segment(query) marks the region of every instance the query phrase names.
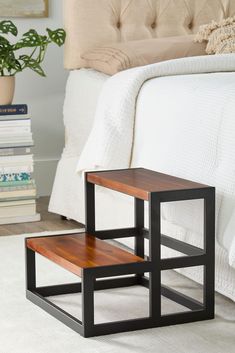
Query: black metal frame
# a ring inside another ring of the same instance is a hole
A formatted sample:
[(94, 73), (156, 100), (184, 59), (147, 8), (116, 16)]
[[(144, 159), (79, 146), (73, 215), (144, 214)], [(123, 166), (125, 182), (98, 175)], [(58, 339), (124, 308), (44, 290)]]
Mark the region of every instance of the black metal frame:
[[(26, 295), (28, 299), (77, 332), (85, 337), (89, 337), (128, 331), (206, 320), (214, 318), (214, 289), (215, 235), (215, 188), (211, 187), (189, 190), (181, 190), (169, 192), (149, 193), (149, 230), (144, 229), (144, 200), (135, 198), (135, 226), (131, 228), (96, 231), (95, 226), (95, 185), (88, 182), (86, 177), (85, 182), (86, 198), (86, 231), (103, 240), (130, 237), (135, 237), (135, 254), (144, 258), (144, 242), (145, 238), (149, 240), (149, 257), (144, 262), (83, 269), (81, 283), (59, 285), (36, 288), (35, 253), (26, 246)], [(94, 324), (94, 291), (112, 288), (124, 287), (138, 285), (149, 288), (149, 317), (115, 322), (98, 324)], [(204, 199), (204, 249), (202, 249), (161, 234), (161, 203), (168, 202), (195, 199)], [(203, 287), (204, 295), (203, 304), (171, 288), (161, 285), (161, 271), (192, 266), (204, 266), (204, 283)], [(82, 322), (49, 301), (46, 297), (79, 292), (82, 292), (82, 306), (83, 310)], [(162, 295), (175, 302), (186, 307), (189, 311), (164, 315), (161, 314), (161, 299)], [(185, 254), (184, 256), (161, 259), (161, 244)], [(111, 279), (103, 278), (121, 276), (128, 275), (127, 277)], [(145, 277), (145, 273), (149, 273), (149, 278)]]

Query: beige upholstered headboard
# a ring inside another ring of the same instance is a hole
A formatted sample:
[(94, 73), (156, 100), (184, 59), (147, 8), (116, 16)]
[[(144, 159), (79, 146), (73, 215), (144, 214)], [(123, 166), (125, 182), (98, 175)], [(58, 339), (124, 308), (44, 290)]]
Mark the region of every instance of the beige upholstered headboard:
[(65, 28), (67, 32), (67, 37), (65, 49), (65, 67), (68, 69), (75, 69), (83, 67), (84, 63), (81, 56), (84, 52), (97, 46), (115, 42), (136, 40), (148, 38), (182, 35), (194, 33), (197, 31), (200, 25), (208, 23), (212, 20), (219, 20), (226, 17), (235, 15), (235, 0), (64, 0), (64, 16)]

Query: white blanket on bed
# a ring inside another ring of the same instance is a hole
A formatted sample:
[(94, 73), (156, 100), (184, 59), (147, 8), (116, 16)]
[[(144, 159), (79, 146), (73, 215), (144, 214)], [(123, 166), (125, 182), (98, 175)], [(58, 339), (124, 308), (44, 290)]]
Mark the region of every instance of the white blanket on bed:
[[(101, 94), (93, 128), (78, 163), (78, 171), (89, 170), (97, 168), (102, 169), (112, 169), (129, 167), (131, 162), (136, 104), (140, 89), (146, 81), (157, 77), (182, 75), (182, 84), (185, 75), (224, 72), (235, 72), (235, 54), (221, 56), (198, 57), (175, 60), (124, 71), (114, 76), (107, 81)], [(222, 196), (218, 200), (222, 201), (220, 212), (223, 216), (223, 226), (218, 228), (220, 233), (218, 237), (230, 254), (230, 264), (235, 267), (235, 151), (235, 83), (226, 85), (222, 95), (220, 77), (218, 76), (215, 87), (209, 92), (210, 104), (217, 105), (221, 112), (215, 116), (212, 128), (208, 127), (208, 138), (216, 137), (216, 157), (206, 153), (201, 156), (211, 168), (207, 168), (207, 173), (194, 163), (190, 164), (191, 174), (195, 176), (194, 180), (217, 186), (217, 195)], [(196, 108), (199, 116), (205, 119), (211, 119), (209, 105), (203, 94), (200, 95), (200, 81), (196, 96), (191, 92), (192, 105), (195, 110), (195, 98), (197, 102)], [(184, 126), (180, 126), (180, 131), (183, 139), (188, 130), (191, 129), (186, 118)], [(185, 118), (192, 113), (189, 108), (185, 112)], [(158, 96), (156, 91), (156, 106)], [(203, 136), (205, 140), (207, 134)], [(200, 123), (197, 128), (200, 129)], [(177, 137), (180, 138), (180, 132)]]

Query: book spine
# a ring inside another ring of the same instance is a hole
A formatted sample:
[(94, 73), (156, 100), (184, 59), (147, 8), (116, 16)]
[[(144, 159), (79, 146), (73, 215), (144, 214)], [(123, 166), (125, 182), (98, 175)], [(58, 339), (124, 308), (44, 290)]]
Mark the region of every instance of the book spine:
[(0, 195), (0, 200), (2, 200), (10, 198), (25, 197), (25, 198), (30, 197), (36, 197), (36, 188), (32, 188), (32, 189), (21, 190), (13, 191), (9, 191), (1, 192)]
[(0, 218), (2, 219), (6, 217), (10, 218), (11, 217), (17, 217), (32, 216), (36, 214), (36, 206), (34, 205), (25, 205), (27, 206), (9, 207), (2, 207), (0, 210)]
[(30, 121), (31, 119), (32, 118), (28, 115), (0, 115), (0, 123), (4, 122), (15, 121), (13, 122), (20, 121)]
[(3, 207), (20, 206), (23, 205), (36, 205), (36, 199), (34, 198), (35, 199), (20, 200), (16, 201), (2, 202), (0, 204), (0, 210)]
[(0, 165), (0, 175), (11, 174), (16, 174), (25, 173), (29, 173), (27, 174), (33, 173), (34, 169), (33, 170), (33, 165), (24, 165), (26, 166), (21, 165), (23, 166), (1, 167)]
[(29, 141), (17, 142), (1, 143), (1, 140), (0, 143), (0, 149), (19, 148), (22, 147), (22, 148), (25, 147), (23, 148), (33, 147), (34, 145), (34, 144), (33, 140)]
[(7, 149), (0, 149), (0, 157), (14, 156), (23, 155), (29, 155), (31, 153), (31, 149), (29, 148), (9, 148)]
[(0, 174), (0, 182), (5, 183), (5, 182), (20, 181), (27, 181), (32, 179), (32, 174), (30, 173), (8, 173), (4, 174)]
[(0, 182), (0, 189), (3, 188), (13, 187), (22, 186), (29, 185), (33, 184), (33, 181), (31, 180), (23, 180), (19, 181), (14, 181), (4, 182)]
[(17, 197), (12, 197), (4, 198), (0, 198), (0, 202), (8, 202), (24, 200), (35, 200), (36, 196), (19, 196)]
[(0, 225), (10, 224), (15, 223), (15, 224), (20, 223), (38, 222), (41, 219), (40, 214), (36, 213), (36, 214), (32, 216), (16, 217), (6, 217), (0, 218)]
[(27, 119), (22, 119), (18, 120), (4, 120), (0, 121), (0, 128), (5, 127), (10, 127), (27, 126), (31, 126), (31, 120)]
[(26, 160), (28, 162), (33, 162), (33, 154), (28, 154), (26, 155), (7, 156), (0, 156), (0, 165), (7, 166), (9, 164), (15, 164), (24, 162), (25, 164)]
[(0, 135), (4, 135), (5, 137), (5, 135), (9, 136), (9, 135), (13, 136), (11, 135), (17, 135), (15, 134), (19, 135), (22, 134), (29, 133), (31, 132), (31, 128), (26, 126), (27, 127), (21, 126), (17, 127), (7, 127), (1, 128), (0, 126)]
[(11, 141), (8, 143), (13, 142), (19, 142), (23, 141), (24, 143), (25, 139), (27, 142), (28, 140), (31, 141), (32, 139), (32, 133), (30, 132), (19, 133), (19, 134), (15, 132), (14, 133), (12, 132), (13, 133), (3, 134), (1, 136), (1, 142), (8, 141), (6, 142)]
[(28, 109), (27, 105), (23, 104), (19, 105), (10, 105), (0, 106), (0, 114), (1, 116), (10, 115), (24, 115), (28, 114)]
[(36, 185), (32, 183), (30, 184), (21, 185), (15, 186), (11, 186), (11, 185), (7, 187), (8, 186), (1, 187), (0, 185), (0, 196), (1, 194), (1, 193), (10, 192), (26, 190), (31, 190), (36, 188)]

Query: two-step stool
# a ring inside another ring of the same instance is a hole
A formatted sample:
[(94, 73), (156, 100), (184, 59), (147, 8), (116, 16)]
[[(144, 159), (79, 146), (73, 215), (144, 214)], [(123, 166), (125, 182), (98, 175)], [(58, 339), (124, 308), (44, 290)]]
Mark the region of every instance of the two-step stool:
[[(86, 195), (86, 233), (30, 238), (26, 238), (26, 274), (27, 298), (34, 303), (77, 332), (86, 337), (178, 324), (210, 319), (214, 318), (214, 273), (215, 251), (215, 188), (141, 168), (124, 170), (93, 172), (86, 173), (85, 179)], [(94, 290), (102, 290), (112, 288), (124, 287), (138, 285), (149, 288), (149, 317), (99, 324), (94, 324)], [(204, 250), (189, 244), (161, 234), (161, 203), (195, 199), (204, 199)], [(110, 189), (135, 197), (135, 224), (133, 228), (96, 231), (95, 226), (95, 184)], [(161, 285), (161, 271), (202, 265), (204, 269), (204, 298), (202, 303), (166, 286)], [(81, 283), (58, 285), (37, 288), (36, 283), (35, 253), (42, 255), (56, 264), (81, 277)], [(82, 292), (82, 322), (48, 300), (47, 297), (52, 296)], [(183, 312), (164, 315), (161, 314), (161, 295), (189, 309)], [(135, 255), (105, 241), (125, 237), (135, 237)], [(162, 259), (161, 254), (161, 244), (184, 254), (182, 256)], [(149, 202), (149, 230), (144, 228), (144, 200)], [(144, 238), (149, 239), (149, 256), (145, 259), (144, 248)], [(107, 278), (124, 275), (126, 277)], [(145, 273), (149, 273), (149, 277), (145, 277)]]

